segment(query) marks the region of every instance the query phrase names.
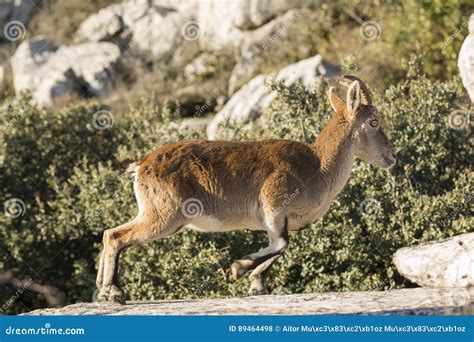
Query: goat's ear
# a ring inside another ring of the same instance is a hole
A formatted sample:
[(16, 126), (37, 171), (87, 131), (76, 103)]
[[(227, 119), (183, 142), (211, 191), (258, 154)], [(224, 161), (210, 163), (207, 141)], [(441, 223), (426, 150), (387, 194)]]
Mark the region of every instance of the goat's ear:
[(345, 104), (343, 100), (338, 96), (336, 92), (335, 87), (331, 86), (329, 89), (328, 94), (329, 100), (331, 105), (335, 112), (339, 112), (344, 110)]
[(347, 91), (347, 99), (346, 101), (348, 110), (351, 116), (355, 115), (360, 105), (361, 101), (360, 84), (358, 81), (353, 81)]

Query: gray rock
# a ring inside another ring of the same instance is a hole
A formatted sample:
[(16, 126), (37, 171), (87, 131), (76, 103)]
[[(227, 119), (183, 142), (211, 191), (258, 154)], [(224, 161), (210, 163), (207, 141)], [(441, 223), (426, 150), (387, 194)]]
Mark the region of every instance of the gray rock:
[(261, 26), (280, 14), (293, 7), (296, 6), (295, 1), (281, 0), (244, 0), (238, 2), (236, 9), (233, 13), (232, 19), (234, 26), (242, 30), (250, 30)]
[(439, 242), (435, 242), (424, 245), (403, 248), (397, 251), (394, 256), (394, 262), (399, 272), (405, 277), (411, 281), (421, 286), (432, 287), (474, 287), (474, 233), (467, 233), (450, 238)]
[(184, 68), (184, 73), (185, 77), (192, 80), (196, 79), (200, 79), (208, 77), (215, 73), (218, 62), (218, 57), (213, 53), (204, 52), (194, 59), (191, 63), (187, 64)]
[[(202, 32), (201, 37), (201, 47), (206, 50), (217, 50), (226, 47), (240, 47), (243, 41), (248, 40), (248, 36), (251, 35), (253, 30), (267, 23), (272, 19), (292, 8), (299, 6), (299, 1), (289, 0), (247, 0), (230, 2), (217, 0), (206, 1), (200, 2), (197, 11), (197, 21)], [(219, 17), (219, 21), (214, 19)]]
[(17, 92), (24, 90), (31, 90), (36, 89), (41, 81), (41, 77), (37, 72), (57, 49), (56, 45), (41, 35), (30, 40), (22, 42), (17, 48), (10, 60), (13, 76), (13, 83), (14, 87)]
[(135, 0), (112, 5), (105, 8), (87, 18), (80, 26), (77, 32), (76, 41), (83, 42), (111, 41), (116, 42), (123, 40), (130, 41), (131, 46), (136, 49), (150, 54), (158, 59), (173, 59), (178, 62), (186, 58), (181, 55), (194, 55), (199, 48), (199, 33), (195, 30), (198, 25), (193, 25), (196, 10), (194, 2), (163, 0), (157, 1)]
[(197, 117), (193, 118), (187, 118), (182, 120), (179, 125), (179, 130), (182, 131), (186, 131), (193, 132), (198, 131), (203, 133), (204, 135), (207, 125), (209, 124), (210, 120), (209, 118), (203, 117)]
[(97, 41), (123, 39), (130, 39), (132, 47), (151, 54), (156, 58), (168, 57), (172, 55), (191, 54), (199, 47), (204, 50), (217, 50), (227, 47), (238, 47), (251, 31), (265, 24), (285, 11), (298, 5), (298, 1), (290, 0), (253, 0), (233, 1), (209, 0), (205, 1), (139, 0), (132, 0), (109, 6), (90, 16), (81, 24), (77, 32), (77, 41)]
[[(276, 94), (267, 87), (267, 82), (274, 76), (268, 75), (258, 75), (234, 94), (222, 109), (215, 116), (207, 128), (207, 134), (209, 139), (213, 140), (219, 138), (218, 129), (221, 124), (227, 128), (231, 128), (236, 124), (242, 124), (257, 119), (269, 106)], [(290, 85), (299, 80), (307, 88), (313, 87), (319, 76), (330, 77), (336, 76), (339, 72), (338, 68), (323, 60), (322, 55), (317, 55), (312, 57), (287, 66), (280, 70), (276, 75), (276, 80), (284, 80), (286, 84)]]
[(52, 106), (60, 97), (74, 95), (91, 95), (100, 96), (110, 92), (113, 88), (114, 68), (118, 62), (122, 52), (116, 45), (106, 42), (88, 43), (57, 47), (45, 38), (39, 37), (22, 42), (11, 59), (13, 82), (16, 94), (29, 89), (32, 95), (40, 106)]
[(472, 14), (469, 20), (468, 26), (469, 28), (469, 34), (465, 39), (460, 50), (458, 58), (458, 65), (462, 82), (468, 93), (472, 102), (474, 103), (474, 14)]
[(257, 75), (257, 72), (261, 66), (268, 64), (264, 53), (269, 50), (273, 52), (278, 49), (279, 45), (283, 36), (287, 35), (289, 26), (293, 24), (301, 14), (299, 9), (289, 10), (289, 11), (266, 24), (250, 32), (247, 32), (243, 42), (242, 42), (240, 54), (237, 59), (237, 62), (233, 69), (229, 82), (229, 95), (233, 94), (237, 89)]
[(437, 288), (431, 289), (423, 288), (382, 291), (338, 292), (279, 295), (270, 295), (251, 297), (219, 299), (203, 299), (163, 300), (143, 302), (129, 302), (125, 305), (102, 303), (79, 303), (56, 309), (43, 309), (30, 312), (26, 315), (311, 315), (330, 314), (407, 315), (442, 315), (457, 314), (470, 315), (474, 314), (473, 298), (474, 289), (456, 288)]

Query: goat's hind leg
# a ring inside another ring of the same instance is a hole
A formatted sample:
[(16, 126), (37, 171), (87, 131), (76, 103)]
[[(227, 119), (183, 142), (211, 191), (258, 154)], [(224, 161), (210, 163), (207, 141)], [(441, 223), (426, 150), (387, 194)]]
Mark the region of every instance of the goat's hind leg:
[[(120, 252), (127, 247), (138, 244), (143, 244), (161, 238), (172, 235), (181, 229), (182, 225), (175, 224), (171, 224), (166, 227), (162, 227), (158, 223), (152, 222), (148, 222), (143, 219), (135, 219), (135, 220), (115, 228), (109, 229), (104, 232), (103, 241), (104, 245), (103, 256), (103, 263), (102, 286), (97, 297), (98, 301), (113, 301), (121, 304), (125, 304), (125, 297), (123, 291), (119, 288), (118, 273), (118, 263)], [(97, 275), (99, 281), (100, 273)], [(101, 270), (99, 265), (99, 272)]]
[(99, 260), (98, 269), (96, 280), (96, 286), (99, 291), (102, 288), (103, 284), (103, 273), (104, 263), (105, 247), (104, 247), (101, 252)]
[(99, 289), (99, 292), (97, 296), (97, 301), (107, 301), (109, 300), (123, 304), (125, 303), (125, 299), (123, 291), (120, 288), (118, 282), (118, 261), (120, 253), (123, 249), (130, 245), (129, 237), (131, 236), (133, 231), (139, 229), (139, 225), (134, 221), (118, 226), (118, 227), (106, 230), (103, 234), (103, 250), (100, 257), (99, 266), (96, 284)]

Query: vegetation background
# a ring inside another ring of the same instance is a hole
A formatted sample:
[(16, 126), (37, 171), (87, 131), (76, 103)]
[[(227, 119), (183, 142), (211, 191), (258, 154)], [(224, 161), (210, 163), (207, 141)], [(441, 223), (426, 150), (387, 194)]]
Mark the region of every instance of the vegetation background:
[[(312, 229), (291, 235), (291, 247), (275, 264), (268, 277), (272, 293), (292, 293), (322, 291), (377, 290), (412, 286), (397, 273), (391, 257), (398, 248), (473, 231), (472, 204), (472, 139), (469, 121), (461, 127), (453, 126), (452, 117), (454, 111), (472, 112), (472, 105), (461, 85), (456, 62), (461, 43), (467, 34), (467, 20), (474, 8), (469, 0), (336, 1), (324, 3), (308, 1), (304, 13), (278, 41), (278, 49), (269, 51), (256, 66), (262, 72), (274, 72), (283, 66), (318, 53), (365, 80), (374, 93), (376, 104), (383, 110), (387, 125), (386, 131), (399, 153), (398, 164), (389, 173), (358, 161), (349, 183), (324, 218), (314, 223)], [(183, 129), (179, 121), (193, 113), (188, 109), (207, 102), (209, 90), (225, 98), (229, 74), (236, 61), (225, 50), (219, 54), (214, 73), (191, 83), (185, 83), (182, 69), (170, 69), (154, 61), (136, 68), (134, 80), (123, 80), (119, 97), (94, 100), (78, 100), (56, 109), (38, 109), (27, 94), (13, 99), (12, 92), (5, 91), (1, 112), (0, 199), (21, 198), (27, 207), (23, 216), (0, 215), (0, 270), (22, 280), (28, 279), (44, 287), (39, 290), (27, 289), (20, 293), (14, 283), (0, 283), (0, 302), (3, 314), (12, 314), (49, 306), (92, 300), (102, 232), (132, 218), (137, 213), (131, 180), (117, 175), (114, 168), (119, 159), (140, 157), (169, 141), (205, 138), (205, 132), (199, 128)], [(147, 245), (126, 249), (120, 260), (121, 279), (130, 300), (148, 299), (246, 296), (247, 279), (231, 284), (224, 275), (235, 258), (257, 250), (266, 244), (265, 233), (236, 232), (215, 234), (188, 232)], [(327, 86), (323, 81), (309, 91), (299, 84), (288, 87), (278, 81), (269, 85), (279, 93), (268, 111), (251, 126), (235, 127), (227, 138), (238, 140), (280, 138), (311, 142), (332, 115), (326, 96)], [(28, 34), (44, 34), (61, 42), (72, 41), (74, 31), (86, 16), (116, 1), (100, 0), (76, 15), (80, 1), (49, 1), (29, 25)], [(381, 38), (368, 42), (359, 38), (360, 20), (376, 20), (382, 27)], [(103, 108), (114, 113), (114, 125), (110, 129), (98, 130), (91, 124), (92, 115)], [(176, 97), (177, 91), (185, 86), (188, 91)], [(213, 101), (207, 114), (212, 115), (215, 110)]]

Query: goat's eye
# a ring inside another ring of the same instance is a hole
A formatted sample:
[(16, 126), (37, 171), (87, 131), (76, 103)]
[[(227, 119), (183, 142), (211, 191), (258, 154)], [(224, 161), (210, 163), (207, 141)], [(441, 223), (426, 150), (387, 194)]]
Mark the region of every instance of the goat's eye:
[(378, 126), (378, 120), (374, 119), (369, 122), (370, 126), (375, 128), (376, 127)]

